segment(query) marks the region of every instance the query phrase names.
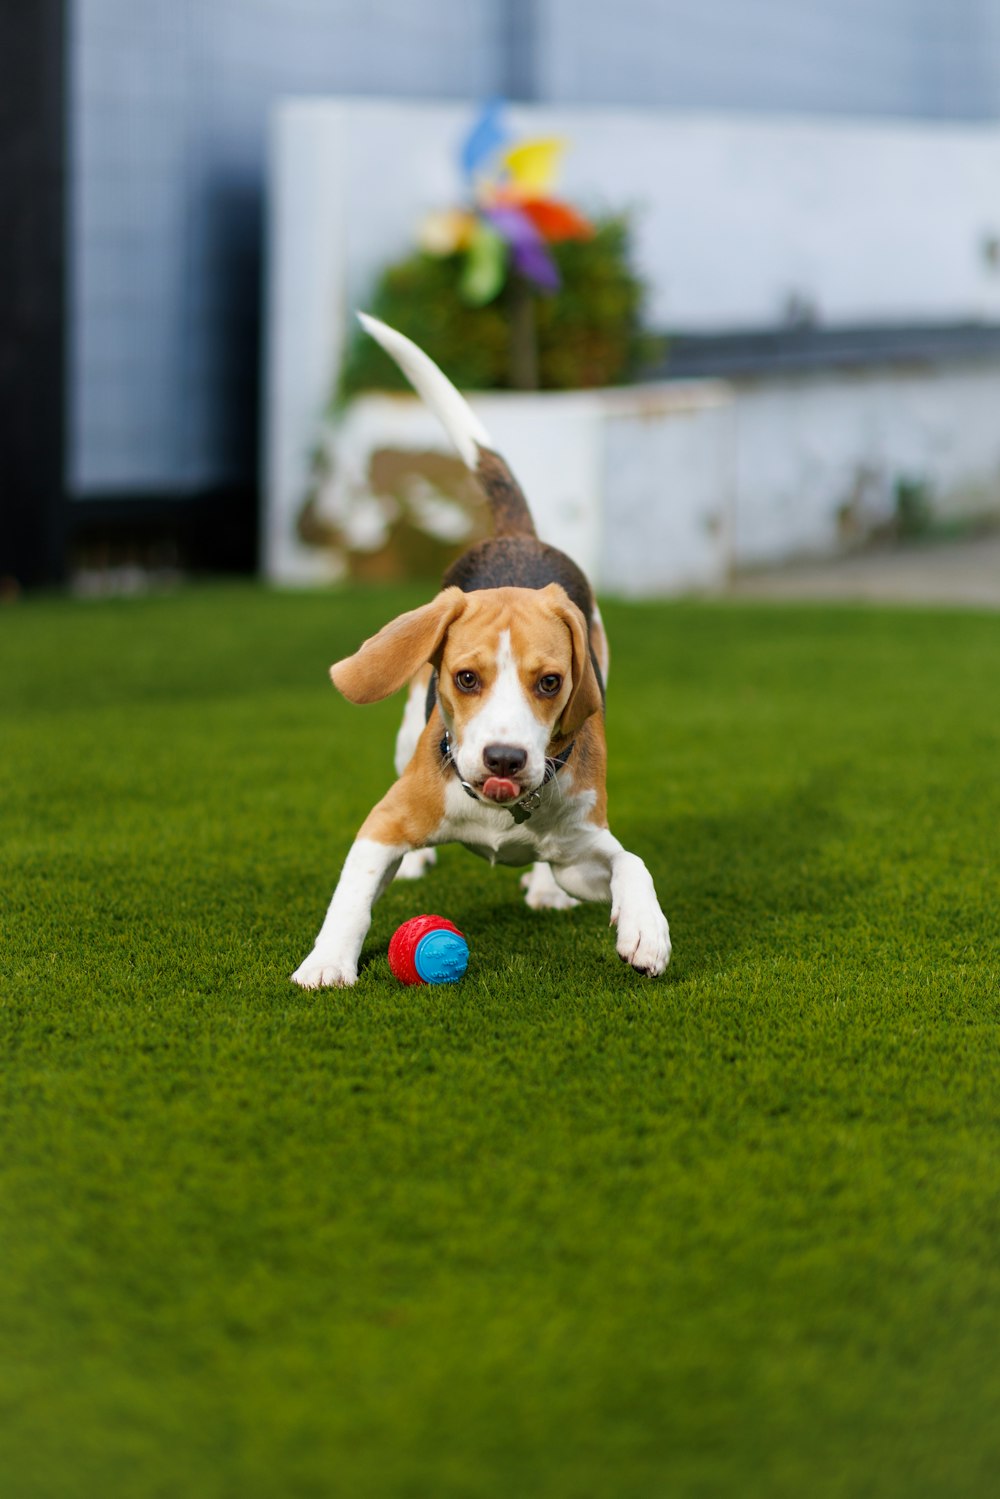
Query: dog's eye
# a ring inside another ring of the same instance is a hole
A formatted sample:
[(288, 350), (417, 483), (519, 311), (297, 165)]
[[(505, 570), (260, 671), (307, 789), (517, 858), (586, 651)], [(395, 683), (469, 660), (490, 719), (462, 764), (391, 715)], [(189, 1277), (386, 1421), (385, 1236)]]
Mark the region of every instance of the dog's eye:
[(477, 672), (470, 670), (463, 670), (456, 673), (455, 678), (455, 682), (460, 691), (467, 693), (475, 692), (479, 685), (479, 678)]
[(562, 677), (554, 672), (542, 675), (537, 684), (539, 692), (546, 696), (553, 696), (557, 694), (562, 684)]

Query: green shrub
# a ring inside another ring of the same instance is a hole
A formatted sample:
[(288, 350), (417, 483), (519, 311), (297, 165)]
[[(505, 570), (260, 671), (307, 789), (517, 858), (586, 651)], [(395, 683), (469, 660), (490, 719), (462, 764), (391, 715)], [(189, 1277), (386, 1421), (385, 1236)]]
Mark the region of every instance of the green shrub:
[[(564, 281), (557, 295), (533, 299), (539, 389), (580, 389), (622, 383), (635, 378), (657, 355), (659, 341), (642, 330), (645, 287), (629, 265), (630, 231), (626, 218), (616, 217), (597, 222), (594, 238), (549, 246)], [(511, 337), (510, 296), (506, 291), (484, 307), (472, 307), (461, 301), (458, 291), (464, 256), (437, 257), (418, 251), (384, 271), (366, 310), (413, 339), (464, 390), (511, 388)], [(337, 395), (343, 401), (364, 390), (409, 390), (406, 379), (378, 346), (358, 328), (352, 339)]]

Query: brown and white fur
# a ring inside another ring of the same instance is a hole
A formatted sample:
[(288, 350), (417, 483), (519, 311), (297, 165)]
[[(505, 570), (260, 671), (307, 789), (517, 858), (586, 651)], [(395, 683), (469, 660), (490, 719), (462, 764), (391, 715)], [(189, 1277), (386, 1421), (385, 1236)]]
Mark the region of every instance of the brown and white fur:
[[(407, 338), (363, 314), (362, 324), (393, 357), (443, 424), (467, 466), (477, 474), (492, 503), (495, 537), (472, 548), (445, 574), (443, 590), (429, 603), (392, 621), (348, 658), (330, 668), (334, 685), (353, 703), (378, 701), (411, 683), (396, 749), (398, 779), (366, 819), (356, 837), (312, 951), (291, 977), (304, 988), (353, 985), (374, 902), (395, 876), (416, 877), (434, 860), (434, 846), (455, 841), (495, 864), (534, 866), (522, 880), (528, 905), (536, 909), (574, 905), (579, 900), (610, 901), (618, 955), (642, 974), (661, 975), (670, 959), (669, 931), (646, 866), (611, 834), (607, 824), (602, 679), (607, 681), (608, 655), (603, 626), (588, 583), (571, 559), (538, 540), (524, 497), (475, 415), (437, 366)], [(568, 746), (571, 753), (555, 774), (552, 769)], [(432, 673), (434, 706), (425, 716)]]

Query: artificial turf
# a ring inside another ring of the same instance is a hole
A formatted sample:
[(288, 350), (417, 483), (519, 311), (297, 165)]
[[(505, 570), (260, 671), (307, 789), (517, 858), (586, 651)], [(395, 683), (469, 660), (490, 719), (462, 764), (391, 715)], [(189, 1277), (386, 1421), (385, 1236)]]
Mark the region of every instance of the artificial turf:
[[(1000, 1473), (1000, 1095), (998, 901), (1000, 619), (983, 615), (796, 607), (608, 604), (611, 827), (648, 862), (672, 925), (676, 957), (662, 981), (641, 980), (617, 960), (603, 907), (536, 915), (522, 906), (516, 876), (449, 849), (423, 885), (395, 885), (377, 908), (358, 987), (309, 995), (286, 978), (310, 947), (352, 832), (388, 782), (399, 702), (351, 709), (329, 687), (324, 671), (418, 593), (289, 594), (221, 587), (132, 602), (27, 601), (0, 614), (3, 821), (0, 1127), (0, 1488), (7, 1499), (210, 1499), (726, 1496), (990, 1496)], [(423, 909), (443, 912), (470, 935), (471, 969), (460, 987), (403, 989), (390, 978), (384, 951), (397, 923)]]

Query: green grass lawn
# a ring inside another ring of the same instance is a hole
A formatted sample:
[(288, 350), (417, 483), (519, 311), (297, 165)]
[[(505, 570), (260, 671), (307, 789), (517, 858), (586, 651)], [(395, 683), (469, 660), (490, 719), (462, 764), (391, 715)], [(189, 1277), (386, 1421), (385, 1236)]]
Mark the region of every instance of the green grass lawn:
[[(325, 670), (418, 593), (285, 595), (221, 586), (137, 602), (30, 601), (0, 613), (3, 821), (0, 1124), (0, 1487), (6, 1499), (320, 1499), (508, 1499), (994, 1495), (1000, 1474), (999, 617), (877, 610), (608, 604), (611, 827), (648, 862), (672, 926), (675, 959), (662, 981), (643, 980), (618, 962), (604, 907), (537, 915), (522, 906), (516, 876), (450, 849), (423, 885), (395, 885), (377, 909), (356, 990), (305, 994), (286, 977), (310, 947), (354, 828), (388, 783), (399, 702), (352, 709), (328, 686)], [(421, 910), (439, 910), (467, 931), (473, 958), (459, 988), (405, 990), (390, 978), (384, 953), (396, 924)]]

